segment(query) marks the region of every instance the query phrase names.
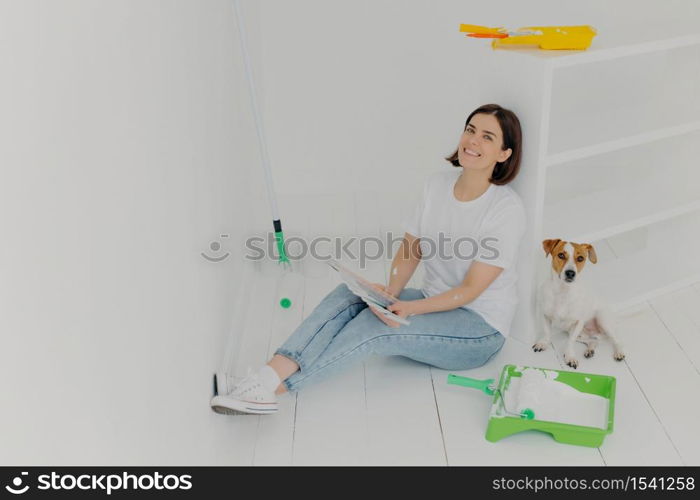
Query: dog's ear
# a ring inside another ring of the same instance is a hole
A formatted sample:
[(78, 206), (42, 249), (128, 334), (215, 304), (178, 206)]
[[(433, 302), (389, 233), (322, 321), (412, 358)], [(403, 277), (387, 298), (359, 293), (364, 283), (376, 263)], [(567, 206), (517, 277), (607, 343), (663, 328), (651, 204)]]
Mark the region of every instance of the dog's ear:
[(586, 248), (587, 252), (588, 259), (593, 263), (597, 263), (597, 256), (594, 247), (590, 244), (584, 244), (583, 246)]
[(547, 239), (542, 242), (544, 251), (546, 256), (550, 255), (555, 247), (558, 245), (561, 240), (559, 239)]

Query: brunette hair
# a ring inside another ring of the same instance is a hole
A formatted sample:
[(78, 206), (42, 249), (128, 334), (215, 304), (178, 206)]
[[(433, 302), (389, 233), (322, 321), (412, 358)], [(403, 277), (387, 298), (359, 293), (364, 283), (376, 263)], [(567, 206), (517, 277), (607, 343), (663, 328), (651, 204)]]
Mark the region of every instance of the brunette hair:
[[(522, 134), (519, 120), (513, 112), (496, 104), (487, 104), (481, 106), (472, 112), (468, 117), (465, 123), (464, 129), (465, 131), (472, 117), (476, 114), (489, 114), (496, 117), (503, 133), (503, 140), (502, 151), (510, 148), (512, 152), (509, 158), (503, 162), (498, 162), (494, 168), (492, 175), (489, 181), (494, 184), (501, 185), (509, 184), (519, 173), (522, 151)], [(458, 148), (451, 156), (444, 158), (455, 167), (460, 167), (458, 159)]]

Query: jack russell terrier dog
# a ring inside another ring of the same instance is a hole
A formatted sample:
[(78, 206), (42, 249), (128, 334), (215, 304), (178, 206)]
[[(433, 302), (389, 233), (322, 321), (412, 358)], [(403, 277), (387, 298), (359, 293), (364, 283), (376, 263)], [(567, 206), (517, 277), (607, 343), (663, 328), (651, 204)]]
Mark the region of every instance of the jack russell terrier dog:
[(577, 280), (577, 276), (581, 274), (587, 259), (594, 264), (598, 261), (593, 245), (588, 244), (579, 244), (557, 239), (548, 239), (543, 241), (543, 247), (546, 256), (551, 256), (551, 270), (549, 279), (541, 285), (539, 297), (544, 318), (544, 335), (532, 346), (534, 351), (539, 352), (545, 349), (550, 344), (552, 329), (557, 328), (568, 332), (569, 338), (564, 355), (566, 364), (575, 369), (579, 365), (574, 353), (575, 341), (580, 340), (588, 346), (584, 354), (586, 358), (593, 356), (601, 333), (608, 336), (614, 346), (614, 359), (618, 361), (624, 360), (625, 356), (620, 345), (613, 336), (611, 332), (613, 317), (609, 309), (601, 304), (594, 295), (586, 292)]

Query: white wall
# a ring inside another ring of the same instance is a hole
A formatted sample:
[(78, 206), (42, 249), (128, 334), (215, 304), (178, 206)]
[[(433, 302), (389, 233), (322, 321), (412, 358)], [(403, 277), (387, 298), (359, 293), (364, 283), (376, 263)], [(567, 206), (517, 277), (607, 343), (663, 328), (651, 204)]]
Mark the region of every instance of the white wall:
[[(365, 190), (384, 183), (385, 189), (406, 190), (418, 194), (426, 175), (449, 164), (441, 159), (454, 151), (468, 114), (481, 104), (486, 91), (479, 83), (479, 58), (488, 57), (490, 41), (467, 38), (458, 30), (461, 23), (515, 28), (531, 25), (591, 24), (599, 30), (594, 42), (609, 45), (679, 35), (697, 30), (700, 10), (692, 0), (669, 1), (657, 6), (631, 0), (593, 0), (584, 2), (553, 0), (478, 2), (459, 0), (355, 0), (351, 2), (320, 0), (267, 0), (261, 3), (264, 108), (275, 180), (281, 192), (316, 192)], [(465, 78), (465, 67), (473, 68), (473, 77)], [(513, 75), (513, 90), (517, 94), (517, 75)]]
[[(0, 0), (0, 226), (0, 393), (1, 463), (231, 463), (234, 451), (218, 432), (221, 421), (208, 408), (210, 374), (221, 362), (228, 336), (240, 259), (233, 257), (215, 265), (200, 256), (217, 239), (229, 252), (240, 248), (235, 241), (250, 231), (269, 230), (269, 215), (231, 4), (224, 0)], [(640, 40), (686, 33), (697, 27), (698, 13), (693, 0), (665, 1), (652, 11), (634, 1), (404, 1), (243, 0), (253, 61), (256, 66), (275, 182), (280, 193), (349, 192), (384, 187), (417, 195), (427, 174), (447, 165), (441, 158), (453, 151), (469, 111), (483, 103), (478, 69), (487, 41), (467, 39), (457, 31), (460, 22), (517, 27), (535, 24), (594, 24), (609, 41)], [(473, 78), (463, 78), (464, 67), (473, 68)], [(219, 234), (235, 235), (228, 244)]]
[[(215, 257), (241, 247), (218, 236), (227, 233), (238, 239), (247, 227), (244, 208), (251, 203), (247, 169), (258, 164), (258, 155), (232, 7), (229, 1), (28, 1), (0, 2), (0, 128), (1, 136), (0, 227), (2, 231), (0, 250), (0, 396), (0, 463), (192, 463), (216, 453), (216, 445), (187, 430), (183, 422), (214, 417), (208, 406), (212, 371), (218, 367), (229, 331), (240, 260), (230, 257), (215, 265), (200, 256), (201, 251)], [(254, 58), (259, 61), (256, 5), (247, 5)], [(217, 254), (208, 247), (215, 240), (224, 246)]]

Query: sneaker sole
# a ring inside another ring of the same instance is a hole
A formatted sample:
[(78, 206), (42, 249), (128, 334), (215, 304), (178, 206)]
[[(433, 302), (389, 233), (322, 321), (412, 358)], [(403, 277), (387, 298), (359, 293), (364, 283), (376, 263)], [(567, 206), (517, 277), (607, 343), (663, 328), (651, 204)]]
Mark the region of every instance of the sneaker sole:
[(235, 410), (226, 407), (220, 406), (211, 406), (212, 410), (217, 413), (227, 415), (256, 415), (253, 413), (248, 413)]
[(261, 407), (253, 403), (247, 403), (243, 401), (233, 400), (219, 396), (215, 396), (210, 403), (211, 409), (217, 413), (229, 415), (255, 414), (259, 415), (276, 413), (278, 411), (278, 407), (277, 403), (266, 405)]

